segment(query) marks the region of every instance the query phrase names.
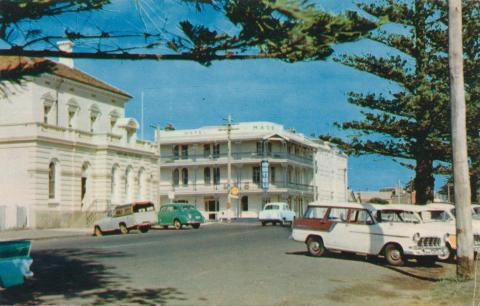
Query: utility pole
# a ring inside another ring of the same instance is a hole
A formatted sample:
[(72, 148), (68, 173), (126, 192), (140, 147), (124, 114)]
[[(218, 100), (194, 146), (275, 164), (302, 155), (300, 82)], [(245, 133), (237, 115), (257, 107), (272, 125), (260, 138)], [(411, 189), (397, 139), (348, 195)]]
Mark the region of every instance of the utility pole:
[[(232, 193), (231, 195), (232, 185), (231, 183), (232, 179), (231, 167), (232, 157), (232, 148), (231, 133), (233, 129), (234, 131), (232, 117), (229, 113), (227, 119), (223, 119), (226, 121), (226, 128), (220, 130), (226, 130), (227, 132), (227, 145), (228, 149), (227, 154), (227, 208), (228, 216), (226, 217), (230, 218), (230, 211), (232, 207)], [(239, 217), (239, 211), (237, 208), (237, 214)]]
[(454, 177), (454, 193), (456, 209), (456, 228), (457, 250), (457, 279), (462, 280), (469, 280), (473, 278), (475, 269), (474, 262), (471, 205), (471, 194), (469, 176), (466, 130), (466, 113), (463, 68), (462, 18), (462, 0), (448, 0), (449, 10), (448, 21), (449, 55), (450, 89), (451, 111), (452, 142)]

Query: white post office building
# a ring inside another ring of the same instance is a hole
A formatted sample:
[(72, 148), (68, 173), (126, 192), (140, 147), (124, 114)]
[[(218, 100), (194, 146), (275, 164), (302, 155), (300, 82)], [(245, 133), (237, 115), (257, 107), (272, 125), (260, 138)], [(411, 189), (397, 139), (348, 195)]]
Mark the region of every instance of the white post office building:
[[(286, 129), (281, 125), (269, 122), (247, 122), (234, 125), (231, 132), (231, 149), (229, 155), (227, 130), (225, 126), (214, 126), (183, 130), (161, 130), (156, 137), (160, 144), (160, 200), (162, 204), (173, 201), (194, 203), (209, 220), (219, 219), (227, 213), (240, 218), (255, 218), (266, 202), (286, 201), (297, 214), (302, 214), (307, 204), (315, 199), (331, 202), (344, 202), (347, 198), (347, 157), (326, 144), (314, 141), (303, 135)], [(231, 168), (230, 183), (240, 192), (231, 202), (232, 206), (229, 210), (227, 206), (228, 194), (228, 163)], [(264, 184), (262, 177), (265, 171), (268, 176), (268, 184)], [(263, 165), (268, 165), (268, 170), (262, 169), (262, 161), (267, 161)]]
[[(19, 227), (74, 227), (84, 226), (99, 213), (104, 212), (108, 206), (136, 200), (158, 200), (158, 156), (155, 144), (137, 138), (138, 122), (133, 118), (125, 118), (125, 104), (132, 96), (73, 67), (73, 61), (60, 59), (60, 63), (53, 62), (53, 71), (34, 77), (28, 77), (20, 84), (3, 83), (0, 105), (0, 229)], [(0, 61), (1, 69), (13, 69), (21, 62), (28, 65), (35, 65), (48, 60), (40, 58), (11, 57), (1, 56)]]

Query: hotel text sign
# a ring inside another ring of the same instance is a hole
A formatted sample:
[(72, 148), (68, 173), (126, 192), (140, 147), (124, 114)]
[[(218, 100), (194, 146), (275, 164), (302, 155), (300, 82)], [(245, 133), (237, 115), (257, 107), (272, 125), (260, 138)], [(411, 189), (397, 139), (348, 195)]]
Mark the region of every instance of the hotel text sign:
[(261, 163), (261, 182), (262, 188), (264, 191), (268, 190), (269, 186), (269, 164), (268, 160), (263, 160)]

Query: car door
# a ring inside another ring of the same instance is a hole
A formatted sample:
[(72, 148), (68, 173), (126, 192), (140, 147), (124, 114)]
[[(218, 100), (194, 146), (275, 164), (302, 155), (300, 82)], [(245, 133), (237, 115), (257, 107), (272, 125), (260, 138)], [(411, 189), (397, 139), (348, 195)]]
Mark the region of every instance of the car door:
[(158, 216), (159, 216), (158, 221), (158, 223), (162, 225), (169, 224), (167, 221), (168, 219), (168, 208), (171, 206), (169, 205), (165, 205), (160, 208)]
[(360, 253), (368, 253), (366, 254), (378, 253), (378, 248), (382, 246), (384, 241), (382, 230), (374, 221), (367, 209), (351, 209), (346, 227), (348, 231), (348, 235), (352, 251)]
[(323, 238), (324, 242), (326, 248), (349, 251), (351, 251), (351, 244), (352, 242), (349, 236), (347, 225), (348, 208), (338, 207), (332, 207), (327, 214), (326, 219), (327, 222), (331, 222), (332, 224), (329, 231), (325, 234)]

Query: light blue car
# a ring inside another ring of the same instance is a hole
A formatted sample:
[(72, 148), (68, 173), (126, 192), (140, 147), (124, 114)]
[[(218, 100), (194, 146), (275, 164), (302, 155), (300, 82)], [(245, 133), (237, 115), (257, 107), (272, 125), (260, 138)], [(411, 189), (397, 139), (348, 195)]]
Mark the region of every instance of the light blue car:
[(17, 241), (0, 241), (0, 287), (6, 288), (23, 284), (25, 279), (33, 277), (33, 272), (30, 271), (30, 267), (33, 261), (34, 260), (30, 257), (31, 241), (25, 240), (19, 240)]

